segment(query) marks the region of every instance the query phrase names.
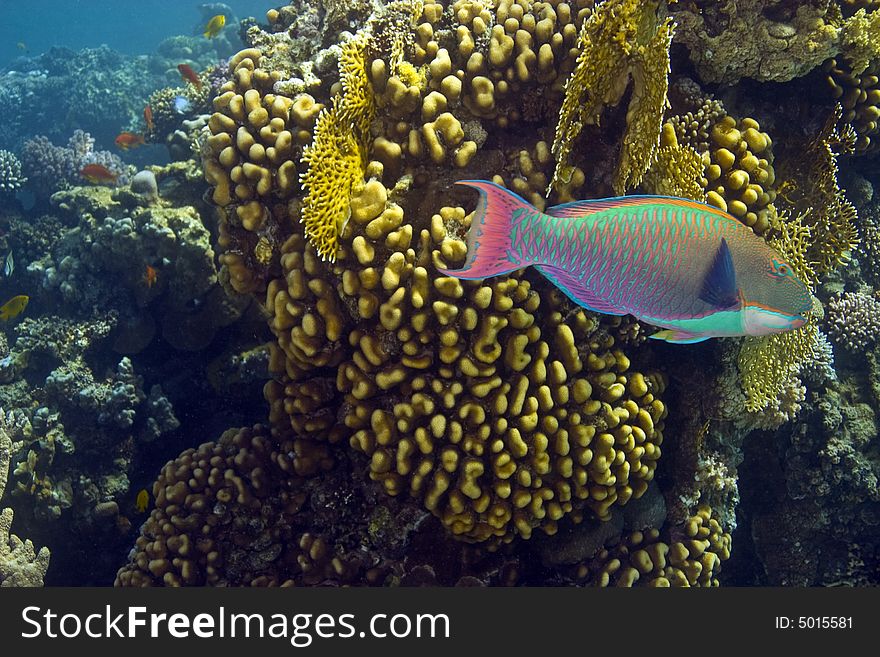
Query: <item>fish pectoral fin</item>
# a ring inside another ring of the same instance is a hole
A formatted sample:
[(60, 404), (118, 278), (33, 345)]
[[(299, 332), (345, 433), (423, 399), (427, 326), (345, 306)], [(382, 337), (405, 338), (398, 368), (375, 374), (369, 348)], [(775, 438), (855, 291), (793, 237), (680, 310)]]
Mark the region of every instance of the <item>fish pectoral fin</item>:
[(676, 329), (664, 329), (653, 334), (647, 337), (652, 339), (663, 340), (670, 343), (679, 344), (690, 344), (700, 342), (707, 340), (709, 336), (700, 335)]
[(547, 265), (535, 265), (535, 267), (576, 304), (598, 313), (613, 315), (626, 315), (626, 311), (620, 310), (607, 301), (596, 296), (594, 292), (588, 289), (578, 277), (564, 269)]
[(716, 252), (713, 262), (704, 278), (699, 298), (719, 309), (727, 309), (741, 304), (740, 294), (737, 285), (735, 268), (730, 250), (725, 238), (723, 238)]

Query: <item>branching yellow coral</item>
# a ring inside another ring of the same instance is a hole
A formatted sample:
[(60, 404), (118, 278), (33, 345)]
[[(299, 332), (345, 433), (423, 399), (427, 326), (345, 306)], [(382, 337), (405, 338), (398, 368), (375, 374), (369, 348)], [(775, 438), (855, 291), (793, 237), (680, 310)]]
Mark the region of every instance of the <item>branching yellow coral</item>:
[(837, 155), (852, 152), (856, 137), (851, 126), (839, 123), (842, 110), (839, 104), (829, 116), (822, 130), (806, 147), (802, 156), (792, 161), (791, 170), (787, 172), (789, 192), (783, 200), (790, 211), (803, 213), (805, 225), (810, 228), (810, 246), (806, 254), (817, 274), (827, 273), (846, 260), (850, 251), (859, 242), (855, 221), (857, 216), (855, 208), (847, 199), (838, 184)]
[[(776, 401), (799, 371), (802, 364), (810, 354), (816, 338), (817, 324), (811, 320), (802, 328), (765, 337), (748, 337), (743, 341), (738, 360), (742, 386), (746, 396), (746, 410), (756, 413), (760, 412)], [(782, 254), (798, 275), (812, 290), (818, 280), (813, 265), (807, 258), (811, 244), (811, 230), (803, 222), (803, 217), (783, 219), (780, 223), (778, 235), (767, 241)]]
[(422, 0), (395, 0), (386, 4), (370, 21), (373, 36), (372, 41), (374, 46), (372, 55), (379, 57), (384, 56), (388, 58), (388, 70), (390, 75), (397, 75), (400, 64), (410, 64), (405, 61), (405, 55), (407, 40), (411, 38), (412, 29), (424, 10), (424, 4)]
[(640, 2), (636, 0), (607, 0), (597, 6), (593, 14), (583, 23), (578, 42), (580, 52), (574, 69), (567, 83), (552, 150), (558, 162), (549, 189), (555, 188), (570, 166), (568, 161), (573, 145), (584, 125), (597, 124), (605, 107), (619, 103), (633, 78), (633, 89), (627, 113), (627, 128), (622, 138), (621, 153), (614, 179), (614, 188), (619, 194), (639, 184), (654, 155), (661, 129), (662, 115), (666, 100), (669, 66), (669, 49), (674, 29), (671, 19), (660, 21), (656, 12), (658, 2)]
[(350, 215), (351, 188), (364, 176), (369, 145), (369, 126), (375, 114), (372, 90), (366, 71), (365, 58), (366, 36), (360, 35), (342, 45), (339, 65), (342, 93), (334, 97), (332, 107), (322, 111), (316, 122), (312, 144), (304, 149), (302, 160), (309, 167), (301, 177), (301, 183), (307, 193), (303, 201), (301, 216), (306, 235), (322, 259), (335, 261), (339, 236)]
[(673, 124), (668, 122), (663, 126), (659, 147), (652, 163), (645, 175), (644, 184), (651, 193), (686, 198), (703, 202), (705, 198), (705, 191), (701, 183), (703, 176), (704, 165), (700, 155), (693, 147), (679, 144)]
[(858, 75), (865, 71), (871, 61), (880, 58), (880, 11), (873, 11), (866, 14), (865, 9), (861, 9), (845, 22), (842, 31), (842, 50), (845, 57), (850, 62), (853, 74)]

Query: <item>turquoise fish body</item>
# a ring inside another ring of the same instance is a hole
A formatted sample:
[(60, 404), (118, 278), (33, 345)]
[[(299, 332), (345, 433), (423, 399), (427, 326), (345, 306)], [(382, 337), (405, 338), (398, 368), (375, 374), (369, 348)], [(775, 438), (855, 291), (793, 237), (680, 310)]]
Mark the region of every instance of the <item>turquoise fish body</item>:
[(459, 181), (480, 191), (480, 197), (468, 236), (468, 253), (462, 270), (440, 269), (441, 273), (465, 279), (483, 279), (533, 265), (576, 303), (593, 311), (615, 315), (628, 314), (664, 329), (650, 337), (671, 342), (689, 343), (722, 336), (764, 335), (802, 327), (813, 304), (810, 291), (780, 254), (736, 219), (714, 207), (684, 199), (658, 196), (633, 196), (573, 202), (540, 211), (509, 190), (488, 181)]

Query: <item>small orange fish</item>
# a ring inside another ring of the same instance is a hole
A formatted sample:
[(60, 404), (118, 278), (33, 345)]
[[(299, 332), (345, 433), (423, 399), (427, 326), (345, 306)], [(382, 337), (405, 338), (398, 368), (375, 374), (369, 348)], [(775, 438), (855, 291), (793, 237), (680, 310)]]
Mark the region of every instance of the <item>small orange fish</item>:
[(143, 114), (146, 126), (146, 131), (149, 133), (153, 132), (154, 129), (153, 114), (151, 106), (147, 104), (144, 109)]
[(158, 280), (158, 271), (153, 267), (147, 264), (143, 278), (148, 288), (152, 288)]
[(118, 175), (112, 172), (103, 165), (95, 163), (84, 166), (78, 173), (92, 184), (111, 183), (115, 184)]
[(179, 64), (177, 67), (183, 79), (193, 84), (197, 89), (201, 89), (202, 83), (197, 73), (187, 64)]
[(143, 135), (136, 134), (129, 132), (122, 132), (115, 138), (115, 142), (118, 147), (124, 150), (128, 150), (130, 148), (134, 148), (145, 143)]

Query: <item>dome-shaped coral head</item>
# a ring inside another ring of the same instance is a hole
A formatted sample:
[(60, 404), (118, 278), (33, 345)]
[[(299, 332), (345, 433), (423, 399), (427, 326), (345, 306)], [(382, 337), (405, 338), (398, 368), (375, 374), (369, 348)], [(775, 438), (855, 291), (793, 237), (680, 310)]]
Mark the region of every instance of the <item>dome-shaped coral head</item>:
[(810, 292), (779, 253), (732, 216), (709, 205), (685, 199), (657, 196), (631, 196), (566, 203), (540, 212), (517, 195), (489, 181), (463, 181), (481, 193), (468, 236), (468, 251), (461, 270), (439, 269), (443, 274), (474, 280), (503, 274), (531, 265), (545, 275), (574, 302), (595, 312), (617, 315), (629, 314), (664, 329), (649, 337), (676, 343), (698, 342), (711, 337), (769, 334), (802, 327), (811, 306)]

